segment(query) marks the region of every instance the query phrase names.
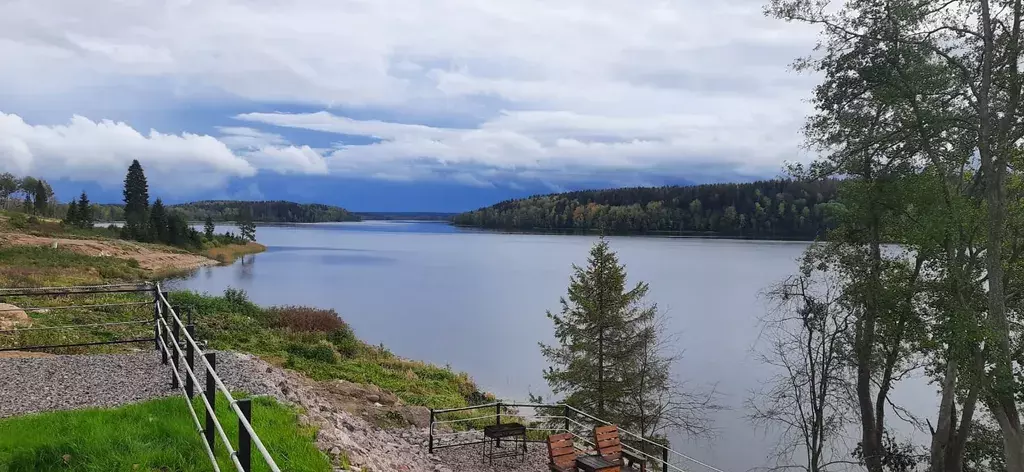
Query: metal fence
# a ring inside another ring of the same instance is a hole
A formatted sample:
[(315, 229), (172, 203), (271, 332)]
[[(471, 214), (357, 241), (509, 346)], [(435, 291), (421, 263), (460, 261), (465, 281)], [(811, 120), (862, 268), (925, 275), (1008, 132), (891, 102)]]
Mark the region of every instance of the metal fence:
[[(122, 327), (153, 325), (156, 321), (154, 315), (157, 303), (156, 285), (148, 283), (140, 284), (121, 284), (89, 286), (25, 288), (0, 288), (0, 302), (8, 302), (17, 297), (65, 298), (70, 301), (61, 301), (62, 305), (44, 306), (29, 306), (1, 309), (0, 312), (42, 313), (55, 311), (76, 310), (93, 310), (134, 307), (151, 307), (145, 312), (140, 312), (138, 319), (112, 322), (73, 324), (57, 326), (33, 327), (17, 327), (0, 330), (0, 351), (28, 351), (108, 345), (154, 342), (155, 334), (147, 336), (141, 333), (133, 333), (127, 337), (97, 341), (53, 343), (31, 343), (23, 344), (17, 341), (29, 335), (45, 332), (65, 332), (89, 328)], [(97, 294), (137, 294), (152, 297), (151, 300), (85, 304), (72, 302), (76, 295), (96, 295)]]
[[(529, 432), (533, 431), (544, 436), (568, 432), (574, 435), (576, 448), (585, 452), (594, 451), (593, 429), (598, 426), (612, 424), (569, 405), (504, 402), (500, 401), (491, 403), (460, 408), (444, 409), (431, 409), (428, 447), (430, 454), (438, 449), (487, 443), (487, 439), (479, 439), (478, 424), (499, 424), (503, 421), (522, 421), (528, 432), (527, 442), (542, 443), (547, 439), (529, 439)], [(724, 472), (719, 469), (662, 444), (657, 443), (620, 427), (619, 432), (623, 436), (622, 447), (647, 461), (648, 465), (659, 467), (664, 472), (672, 471), (683, 472), (694, 466), (713, 472)], [(462, 413), (452, 418), (444, 419), (455, 413)], [(472, 412), (467, 418), (464, 412)]]
[[(250, 472), (253, 445), (271, 472), (281, 472), (279, 467), (253, 428), (251, 402), (247, 399), (236, 400), (217, 374), (215, 352), (205, 353), (196, 339), (196, 332), (190, 310), (184, 323), (158, 283), (86, 286), (33, 288), (0, 288), (0, 302), (9, 302), (11, 297), (71, 297), (77, 295), (89, 295), (119, 293), (136, 293), (153, 299), (112, 303), (73, 303), (51, 306), (9, 308), (1, 311), (40, 312), (62, 310), (82, 310), (121, 307), (149, 307), (146, 314), (137, 320), (38, 327), (18, 327), (0, 330), (0, 337), (49, 330), (70, 330), (134, 325), (147, 326), (145, 335), (99, 341), (16, 345), (0, 344), (0, 351), (23, 351), (134, 343), (153, 343), (154, 349), (160, 351), (162, 363), (171, 367), (171, 387), (179, 390), (185, 398), (195, 429), (199, 434), (213, 470), (220, 472), (215, 453), (218, 436), (235, 470), (242, 472)], [(219, 391), (238, 420), (237, 450), (217, 417), (215, 408)], [(198, 396), (206, 416), (201, 423), (193, 401)], [(200, 382), (197, 376), (197, 366), (205, 373), (205, 382)], [(197, 386), (204, 387), (197, 391)]]
[[(179, 388), (186, 400), (195, 428), (202, 438), (204, 448), (215, 471), (220, 472), (214, 451), (217, 437), (221, 440), (235, 469), (240, 472), (251, 472), (251, 447), (254, 446), (271, 471), (280, 472), (280, 469), (251, 425), (252, 412), (249, 400), (235, 400), (216, 372), (216, 353), (204, 353), (195, 339), (195, 326), (191, 323), (184, 324), (157, 283), (155, 292), (157, 297), (155, 320), (156, 344), (161, 352), (163, 364), (172, 363), (172, 387)], [(215, 404), (218, 391), (225, 397), (231, 410), (238, 419), (237, 451), (231, 441), (216, 416)], [(196, 374), (196, 360), (200, 361), (205, 373), (205, 386), (199, 397), (205, 411), (205, 423), (201, 423), (192, 401), (196, 395), (195, 387), (200, 384)], [(185, 380), (179, 373), (184, 366)]]

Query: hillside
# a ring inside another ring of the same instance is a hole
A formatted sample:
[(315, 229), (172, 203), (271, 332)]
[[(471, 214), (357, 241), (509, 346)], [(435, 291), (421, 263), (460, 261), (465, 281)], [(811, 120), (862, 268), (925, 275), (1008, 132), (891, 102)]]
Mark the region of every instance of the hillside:
[(831, 180), (808, 182), (779, 179), (737, 184), (715, 184), (688, 186), (644, 187), (579, 191), (538, 196), (501, 202), (492, 206), (456, 215), (454, 221), (456, 225), (508, 230), (540, 231), (605, 232), (615, 234), (666, 234), (781, 239), (811, 240), (823, 234), (830, 224), (830, 208), (836, 205), (837, 181)]
[(201, 201), (182, 204), (170, 205), (171, 208), (184, 214), (187, 219), (194, 221), (204, 220), (209, 216), (215, 221), (230, 221), (237, 220), (241, 211), (251, 209), (253, 222), (304, 223), (354, 221), (359, 221), (360, 217), (343, 208), (322, 204), (303, 204), (285, 201), (222, 201)]

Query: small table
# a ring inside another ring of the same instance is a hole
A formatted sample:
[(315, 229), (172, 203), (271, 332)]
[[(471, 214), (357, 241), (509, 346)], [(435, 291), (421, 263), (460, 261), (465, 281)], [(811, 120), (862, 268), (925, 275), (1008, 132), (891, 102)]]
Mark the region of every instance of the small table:
[(577, 468), (586, 472), (619, 472), (621, 467), (619, 463), (610, 461), (601, 456), (595, 455), (584, 455), (586, 456), (581, 456), (576, 459), (576, 466)]
[[(484, 457), (488, 458), (491, 464), (494, 458), (522, 456), (522, 460), (525, 460), (527, 450), (526, 441), (526, 426), (516, 423), (506, 423), (508, 424), (493, 425), (484, 427), (484, 435), (487, 441), (487, 445), (484, 451)], [(494, 451), (494, 445), (501, 449), (500, 440), (504, 438), (511, 438), (513, 441), (513, 447), (505, 451)]]

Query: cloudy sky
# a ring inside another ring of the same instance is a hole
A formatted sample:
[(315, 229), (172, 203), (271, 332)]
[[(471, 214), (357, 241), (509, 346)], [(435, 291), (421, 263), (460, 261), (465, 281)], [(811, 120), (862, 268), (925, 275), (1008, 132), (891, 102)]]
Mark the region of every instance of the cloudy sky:
[(577, 188), (741, 180), (777, 176), (784, 161), (804, 160), (799, 130), (815, 78), (790, 71), (789, 64), (812, 49), (816, 31), (764, 17), (761, 0), (194, 0), (6, 0), (0, 10), (0, 170), (48, 178), (65, 198), (85, 188), (99, 201), (117, 201), (125, 169), (133, 157), (142, 161), (154, 193), (172, 201), (206, 198), (279, 198), (340, 204), (356, 210), (464, 210), (515, 196)]

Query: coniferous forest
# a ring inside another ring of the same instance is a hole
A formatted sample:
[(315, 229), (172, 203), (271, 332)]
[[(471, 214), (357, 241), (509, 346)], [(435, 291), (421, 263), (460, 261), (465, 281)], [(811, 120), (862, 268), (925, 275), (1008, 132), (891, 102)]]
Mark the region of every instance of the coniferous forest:
[(477, 210), (457, 215), (453, 220), (457, 225), (496, 229), (533, 231), (600, 232), (612, 234), (668, 234), (811, 240), (823, 235), (842, 205), (836, 204), (838, 180), (804, 181), (777, 179), (745, 183), (713, 184), (690, 186), (643, 187), (578, 191), (510, 200)]

